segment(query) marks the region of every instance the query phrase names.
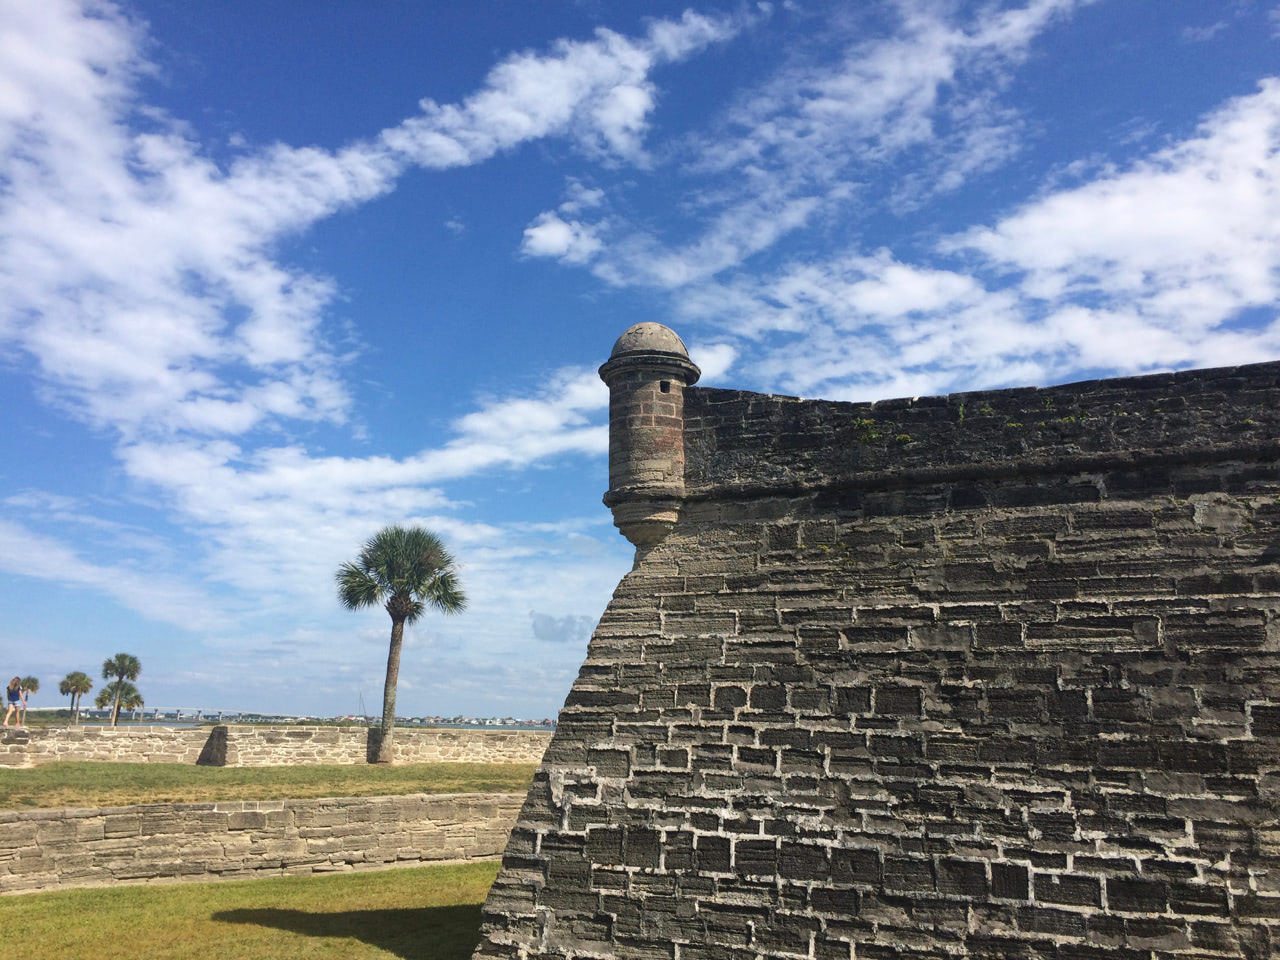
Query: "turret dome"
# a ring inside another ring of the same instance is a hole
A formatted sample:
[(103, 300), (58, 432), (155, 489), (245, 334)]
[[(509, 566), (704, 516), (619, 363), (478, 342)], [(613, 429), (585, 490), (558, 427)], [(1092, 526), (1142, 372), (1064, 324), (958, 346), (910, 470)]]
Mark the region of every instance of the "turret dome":
[(610, 360), (623, 356), (641, 353), (674, 355), (688, 360), (688, 351), (680, 337), (670, 328), (655, 322), (641, 322), (630, 327), (618, 338), (610, 354)]

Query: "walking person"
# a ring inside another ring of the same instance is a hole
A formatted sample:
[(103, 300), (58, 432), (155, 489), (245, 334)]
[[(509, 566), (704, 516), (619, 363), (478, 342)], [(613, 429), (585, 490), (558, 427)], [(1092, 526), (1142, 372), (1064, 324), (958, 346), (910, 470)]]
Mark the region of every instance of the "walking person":
[(16, 713), (19, 718), (19, 725), (21, 725), (22, 711), (25, 707), (25, 696), (21, 686), (20, 677), (14, 676), (6, 688), (7, 700), (7, 709), (2, 727), (10, 727), (9, 718)]

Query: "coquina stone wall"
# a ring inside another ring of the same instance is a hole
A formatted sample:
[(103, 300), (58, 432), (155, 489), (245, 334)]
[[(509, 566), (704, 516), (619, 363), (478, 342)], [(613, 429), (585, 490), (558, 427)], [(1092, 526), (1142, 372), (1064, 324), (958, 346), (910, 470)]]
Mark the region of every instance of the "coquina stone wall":
[[(691, 387), (683, 390), (685, 490), (649, 512), (636, 563), (605, 612), (520, 815), (486, 906), (479, 957), (676, 960), (1020, 958), (1154, 960), (1280, 957), (1280, 377), (1280, 363), (1248, 367), (869, 404), (841, 404)], [(651, 527), (674, 509), (679, 516), (651, 546)]]
[(126, 807), (0, 813), (0, 894), (108, 884), (228, 879), (278, 875), (303, 875), (497, 856), (502, 850), (520, 804), (519, 795), (456, 794), (339, 799), (149, 805)]
[[(29, 766), (61, 760), (192, 763), (221, 766), (248, 766), (294, 764), (356, 764), (370, 761), (369, 731), (356, 727), (282, 727), (239, 725), (208, 728), (179, 728), (148, 726), (34, 728), (27, 730), (5, 730), (0, 737), (0, 766)], [(481, 730), (397, 728), (395, 732), (395, 761), (400, 762), (445, 762), (538, 763), (550, 739), (550, 734), (539, 731), (485, 731)]]
[(196, 763), (210, 737), (210, 728), (174, 728), (155, 726), (122, 726), (114, 728), (82, 727), (12, 729), (0, 731), (0, 767), (26, 767), (59, 760), (76, 760), (136, 762)]

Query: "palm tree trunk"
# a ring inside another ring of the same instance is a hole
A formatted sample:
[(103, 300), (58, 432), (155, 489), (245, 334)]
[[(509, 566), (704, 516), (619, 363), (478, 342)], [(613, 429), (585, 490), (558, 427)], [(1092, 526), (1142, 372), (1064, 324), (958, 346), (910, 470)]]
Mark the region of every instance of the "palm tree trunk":
[(110, 720), (110, 726), (115, 727), (117, 724), (121, 699), (123, 691), (123, 675), (117, 681)]
[(380, 738), (376, 763), (392, 763), (392, 742), (395, 718), (396, 697), (403, 636), (404, 619), (393, 618), (393, 622), (384, 688), (384, 699)]

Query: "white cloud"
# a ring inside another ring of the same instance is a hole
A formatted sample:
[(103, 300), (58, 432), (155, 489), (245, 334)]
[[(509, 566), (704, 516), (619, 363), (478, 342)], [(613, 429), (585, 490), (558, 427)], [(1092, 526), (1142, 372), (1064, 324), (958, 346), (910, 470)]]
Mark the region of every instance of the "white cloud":
[[(570, 248), (568, 231), (543, 254), (589, 265), (595, 274), (614, 286), (649, 286), (671, 289), (697, 284), (741, 266), (795, 232), (851, 213), (856, 203), (905, 211), (1002, 165), (1021, 149), (1021, 121), (998, 97), (1040, 34), (1090, 0), (1036, 0), (1010, 9), (984, 8), (967, 20), (945, 4), (893, 4), (900, 20), (893, 34), (866, 39), (861, 29), (835, 62), (797, 62), (769, 78), (731, 107), (712, 131), (689, 142), (692, 159), (683, 172), (691, 181), (686, 203), (693, 224), (679, 230), (695, 237), (671, 243), (645, 227), (625, 226), (615, 217), (594, 227), (575, 220), (572, 233), (592, 237), (591, 247), (569, 258), (558, 252)], [(891, 178), (882, 198), (865, 196), (864, 184), (872, 174)], [(893, 165), (910, 152), (912, 160), (899, 175)]]
[(934, 393), (961, 375), (1001, 383), (1012, 357), (1029, 347), (1015, 296), (989, 292), (973, 278), (960, 273), (903, 264), (882, 251), (873, 256), (848, 256), (824, 262), (795, 264), (766, 279), (739, 278), (730, 284), (704, 286), (679, 300), (679, 309), (688, 319), (714, 323), (724, 333), (740, 336), (739, 372), (765, 389), (807, 396), (821, 395), (837, 399), (866, 399)]
[[(947, 250), (979, 252), (1003, 270), (1018, 271), (1026, 295), (1050, 302), (1098, 293), (1127, 305), (1158, 324), (1176, 328), (1197, 338), (1246, 307), (1275, 305), (1280, 290), (1280, 80), (1265, 80), (1257, 93), (1228, 102), (1203, 123), (1198, 136), (1156, 153), (1121, 173), (1032, 202), (991, 228), (977, 228), (948, 242)], [(1190, 356), (1163, 356), (1159, 362), (1186, 362)]]
[(332, 570), (375, 529), (392, 522), (422, 522), (461, 547), (484, 545), (501, 538), (500, 527), (457, 518), (458, 504), (440, 489), (443, 483), (483, 471), (518, 468), (566, 454), (601, 456), (607, 451), (607, 427), (600, 420), (609, 398), (595, 371), (560, 370), (530, 395), (492, 399), (454, 423), (454, 436), (442, 446), (404, 458), (315, 456), (299, 446), (245, 448), (225, 440), (144, 440), (120, 446), (118, 455), (125, 474), (149, 496), (154, 496), (207, 547), (200, 574), (273, 604), (296, 602), (295, 597), (327, 598)]
[(587, 187), (576, 178), (570, 178), (566, 187), (567, 200), (559, 206), (559, 212), (571, 215), (575, 215), (585, 210), (601, 206), (605, 196), (603, 189)]
[(604, 204), (605, 196), (603, 189), (587, 187), (575, 178), (569, 178), (566, 187), (566, 200), (559, 205), (556, 211), (545, 211), (533, 220), (524, 232), (520, 250), (524, 256), (553, 258), (569, 264), (581, 265), (592, 259), (604, 246), (599, 236), (607, 229), (607, 221), (586, 225), (575, 216)]
[(439, 450), (426, 452), (418, 460), (434, 478), (456, 477), (493, 465), (520, 465), (565, 452), (599, 454), (607, 451), (607, 426), (594, 418), (608, 406), (608, 391), (594, 370), (567, 368), (555, 373), (532, 397), (506, 397), (490, 401), (455, 422), (456, 437)]
[(696, 342), (689, 347), (690, 359), (701, 369), (700, 384), (709, 385), (721, 380), (730, 370), (738, 356), (738, 348), (728, 343), (701, 344)]
[(770, 276), (704, 284), (682, 293), (677, 302), (681, 314), (741, 339), (739, 365), (767, 388), (850, 400), (1058, 380), (1080, 370), (1125, 372), (1250, 362), (1280, 353), (1280, 83), (1266, 80), (1257, 93), (1231, 100), (1205, 119), (1196, 135), (1119, 170), (1107, 166), (1095, 181), (1046, 193), (991, 226), (973, 228), (940, 244), (943, 252), (968, 258), (970, 272), (900, 262), (889, 251), (794, 263)]
[(529, 256), (554, 258), (572, 264), (582, 264), (591, 259), (603, 246), (597, 235), (598, 227), (585, 225), (577, 220), (564, 221), (554, 212), (548, 211), (541, 214), (525, 229), (520, 251)]
[(528, 52), (511, 56), (492, 70), (483, 89), (457, 105), (441, 105), (427, 98), (420, 103), (421, 114), (380, 135), (381, 144), (421, 165), (437, 169), (476, 163), (527, 140), (568, 133), (591, 155), (643, 163), (642, 139), (654, 101), (654, 88), (647, 74), (657, 66), (687, 57), (709, 44), (728, 39), (742, 27), (733, 21), (686, 12), (679, 21), (654, 21), (645, 37), (633, 40), (601, 27), (591, 41), (557, 41), (550, 56)]

